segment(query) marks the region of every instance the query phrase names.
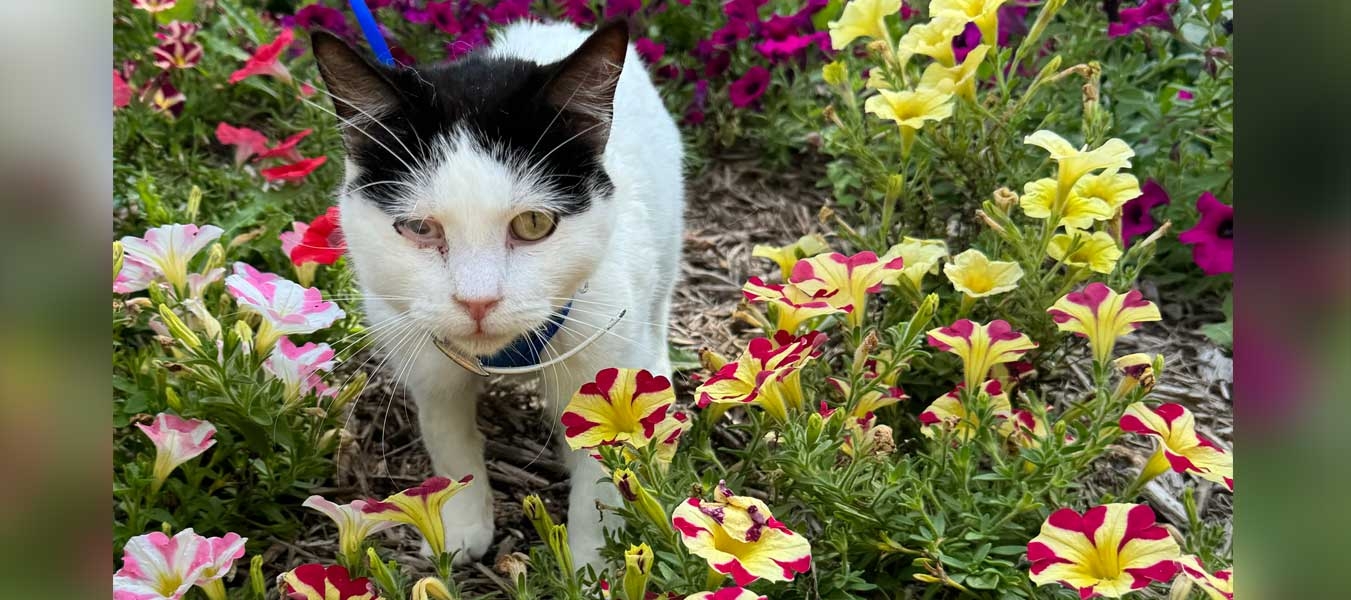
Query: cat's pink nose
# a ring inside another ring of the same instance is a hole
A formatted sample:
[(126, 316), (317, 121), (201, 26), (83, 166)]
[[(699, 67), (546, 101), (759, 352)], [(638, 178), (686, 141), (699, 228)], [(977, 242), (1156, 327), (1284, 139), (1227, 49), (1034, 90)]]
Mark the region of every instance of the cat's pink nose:
[(462, 298), (458, 296), (453, 296), (454, 301), (463, 307), (474, 321), (481, 322), (494, 307), (501, 301), (501, 297), (489, 298)]

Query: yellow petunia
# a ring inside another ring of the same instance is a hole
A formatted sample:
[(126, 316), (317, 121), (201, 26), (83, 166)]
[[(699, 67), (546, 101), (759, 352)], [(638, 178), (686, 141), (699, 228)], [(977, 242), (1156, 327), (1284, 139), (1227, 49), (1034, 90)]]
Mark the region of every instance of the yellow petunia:
[(960, 66), (946, 67), (938, 63), (932, 63), (925, 70), (918, 85), (919, 89), (933, 89), (945, 93), (954, 93), (971, 101), (975, 101), (976, 84), (975, 75), (980, 66), (984, 61), (991, 46), (982, 44), (971, 50)]
[(999, 261), (990, 261), (981, 251), (974, 249), (969, 249), (954, 257), (954, 261), (944, 266), (944, 273), (956, 289), (969, 297), (975, 298), (996, 295), (1016, 289), (1024, 273), (1021, 267), (1015, 262)]
[(987, 44), (997, 44), (998, 10), (1007, 0), (933, 0), (929, 6), (930, 15), (937, 16), (948, 15), (958, 17), (967, 22), (975, 22), (982, 34), (982, 40)]
[(904, 276), (912, 282), (918, 291), (926, 274), (936, 274), (941, 260), (949, 255), (949, 251), (945, 241), (937, 239), (921, 239), (905, 236), (902, 242), (891, 247), (883, 257), (883, 262), (889, 262), (898, 257), (903, 260), (903, 267), (898, 276), (883, 281), (887, 284), (896, 285), (899, 276)]
[(865, 111), (880, 118), (893, 121), (899, 126), (902, 137), (902, 152), (908, 155), (917, 131), (928, 121), (940, 121), (948, 118), (953, 114), (952, 94), (930, 89), (899, 91), (879, 90), (877, 95), (868, 98), (865, 102)]
[(755, 245), (752, 250), (752, 256), (769, 259), (778, 265), (785, 280), (790, 276), (793, 266), (799, 259), (813, 257), (830, 249), (822, 235), (818, 234), (809, 234), (801, 237), (793, 243), (779, 247), (764, 245)]
[[(1088, 229), (1097, 221), (1111, 219), (1114, 213), (1111, 207), (1101, 199), (1072, 193), (1067, 196), (1062, 206), (1055, 206), (1059, 195), (1056, 179), (1044, 178), (1026, 184), (1023, 195), (1019, 200), (1019, 205), (1028, 217), (1043, 219), (1049, 218), (1054, 214), (1060, 214), (1060, 219), (1056, 226), (1080, 229)], [(1086, 181), (1088, 176), (1080, 181)]]
[(1048, 151), (1051, 157), (1058, 164), (1057, 181), (1061, 194), (1067, 194), (1082, 176), (1098, 170), (1127, 168), (1131, 166), (1130, 159), (1136, 154), (1124, 141), (1117, 138), (1110, 139), (1096, 149), (1077, 149), (1061, 136), (1048, 130), (1040, 130), (1024, 138), (1024, 143), (1040, 147)]
[(1047, 251), (1050, 257), (1073, 267), (1086, 268), (1098, 273), (1107, 274), (1112, 273), (1122, 253), (1113, 237), (1106, 232), (1098, 231), (1089, 236), (1087, 232), (1073, 230), (1069, 233), (1063, 233), (1053, 236), (1048, 245)]
[(843, 50), (853, 41), (858, 38), (887, 39), (885, 18), (900, 11), (902, 0), (854, 0), (846, 4), (839, 20), (829, 22), (829, 32), (832, 48), (836, 50)]
[(963, 18), (949, 14), (936, 16), (927, 23), (912, 26), (899, 42), (900, 61), (903, 66), (914, 54), (929, 56), (946, 67), (954, 66), (956, 61), (952, 43), (953, 38), (960, 34), (965, 27), (967, 21)]
[(1088, 201), (1099, 201), (1108, 206), (1112, 215), (1117, 214), (1126, 203), (1142, 194), (1140, 186), (1136, 177), (1129, 174), (1119, 174), (1116, 169), (1110, 169), (1100, 174), (1083, 176), (1073, 187), (1070, 195), (1071, 199), (1078, 198)]

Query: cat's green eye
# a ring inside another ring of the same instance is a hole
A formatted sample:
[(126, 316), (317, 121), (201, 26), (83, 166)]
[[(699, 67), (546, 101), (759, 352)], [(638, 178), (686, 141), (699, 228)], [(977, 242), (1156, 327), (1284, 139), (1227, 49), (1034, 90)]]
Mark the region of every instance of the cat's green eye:
[(541, 240), (552, 234), (556, 228), (556, 222), (551, 214), (540, 211), (528, 211), (516, 215), (510, 223), (510, 231), (513, 237), (521, 241), (532, 242)]

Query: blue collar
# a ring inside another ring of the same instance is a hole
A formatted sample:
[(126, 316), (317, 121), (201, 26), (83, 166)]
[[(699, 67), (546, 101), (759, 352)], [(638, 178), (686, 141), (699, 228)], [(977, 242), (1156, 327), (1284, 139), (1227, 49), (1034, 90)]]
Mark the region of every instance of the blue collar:
[(541, 362), (541, 355), (549, 342), (556, 334), (569, 313), (572, 303), (571, 299), (559, 312), (534, 331), (520, 336), (509, 345), (490, 357), (479, 357), (483, 366), (498, 368), (513, 368), (533, 366)]

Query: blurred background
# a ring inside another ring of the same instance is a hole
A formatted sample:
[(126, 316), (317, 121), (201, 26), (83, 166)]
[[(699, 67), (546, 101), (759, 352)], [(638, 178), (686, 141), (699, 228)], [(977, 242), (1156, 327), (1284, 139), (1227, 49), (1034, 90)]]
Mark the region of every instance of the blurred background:
[[(1235, 19), (1243, 82), (1239, 87), (1241, 224), (1235, 334), (1238, 495), (1236, 509), (1238, 586), (1245, 598), (1328, 598), (1347, 593), (1339, 578), (1351, 516), (1344, 508), (1351, 497), (1351, 393), (1351, 221), (1348, 108), (1351, 95), (1344, 40), (1351, 4), (1326, 0), (1315, 2), (1252, 2), (1243, 4)], [(112, 567), (107, 560), (110, 506), (109, 327), (111, 165), (110, 3), (90, 0), (30, 2), (0, 1), (0, 171), (4, 178), (0, 216), (0, 333), (0, 576), (7, 598), (107, 598)]]

